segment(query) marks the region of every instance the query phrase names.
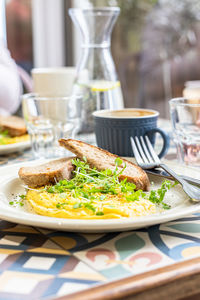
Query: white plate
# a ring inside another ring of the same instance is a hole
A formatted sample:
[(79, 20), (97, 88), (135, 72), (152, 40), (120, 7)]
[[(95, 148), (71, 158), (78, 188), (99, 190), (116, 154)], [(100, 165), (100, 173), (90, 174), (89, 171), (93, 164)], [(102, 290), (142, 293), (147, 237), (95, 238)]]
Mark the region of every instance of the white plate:
[[(43, 162), (41, 159), (40, 161), (28, 162), (0, 168), (0, 175), (3, 180), (1, 183), (0, 192), (0, 204), (1, 208), (0, 213), (0, 218), (5, 220), (22, 224), (58, 230), (81, 232), (100, 232), (123, 231), (145, 227), (156, 224), (162, 223), (180, 218), (180, 217), (200, 211), (200, 203), (195, 203), (190, 201), (179, 185), (178, 185), (168, 192), (167, 201), (172, 204), (172, 208), (160, 214), (153, 215), (142, 217), (122, 219), (96, 220), (89, 220), (67, 219), (55, 218), (42, 216), (24, 211), (24, 208), (16, 208), (9, 205), (9, 201), (13, 199), (14, 195), (24, 193), (24, 189), (21, 182), (18, 178), (17, 174), (20, 167), (28, 165), (36, 165)], [(182, 173), (190, 173), (194, 174), (194, 177), (198, 177), (199, 171), (188, 168), (177, 166), (178, 170), (182, 169)], [(155, 182), (155, 188), (160, 185), (163, 179), (156, 176), (151, 176), (150, 180)]]
[(0, 155), (3, 155), (12, 153), (21, 151), (26, 149), (30, 147), (30, 141), (25, 141), (23, 142), (16, 143), (5, 145), (0, 145)]

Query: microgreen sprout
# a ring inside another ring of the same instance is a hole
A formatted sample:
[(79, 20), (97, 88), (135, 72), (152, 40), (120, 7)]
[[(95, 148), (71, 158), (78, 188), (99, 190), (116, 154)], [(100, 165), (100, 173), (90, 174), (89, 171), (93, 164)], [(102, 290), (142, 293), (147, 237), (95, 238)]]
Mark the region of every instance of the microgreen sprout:
[(6, 138), (9, 138), (10, 137), (7, 130), (2, 130), (0, 127), (0, 145), (2, 145), (6, 144)]
[(23, 195), (18, 195), (14, 200), (9, 202), (9, 205), (14, 206), (18, 206), (18, 205), (22, 207), (23, 206), (24, 206), (23, 200), (27, 199), (26, 198), (26, 195), (25, 195), (21, 194)]
[[(165, 209), (170, 208), (167, 204), (163, 202), (166, 192), (174, 185), (169, 181), (164, 181), (159, 189), (153, 190), (149, 193), (146, 193), (141, 190), (136, 190), (136, 184), (126, 181), (128, 179), (120, 180), (120, 176), (126, 168), (126, 163), (120, 158), (115, 158), (115, 164), (111, 169), (101, 170), (102, 171), (90, 167), (85, 156), (82, 160), (76, 158), (71, 161), (74, 166), (73, 177), (71, 180), (61, 180), (54, 185), (45, 187), (43, 190), (51, 194), (58, 194), (60, 199), (56, 206), (59, 209), (67, 209), (71, 204), (73, 209), (85, 208), (89, 210), (94, 214), (98, 216), (104, 215), (102, 208), (96, 207), (96, 203), (101, 203), (101, 201), (106, 200), (115, 195), (121, 194), (127, 202), (138, 201), (141, 199), (146, 199), (161, 206)], [(67, 201), (68, 197), (72, 198), (73, 202)], [(25, 195), (21, 195), (21, 200), (25, 199)], [(115, 208), (112, 204), (106, 207)]]

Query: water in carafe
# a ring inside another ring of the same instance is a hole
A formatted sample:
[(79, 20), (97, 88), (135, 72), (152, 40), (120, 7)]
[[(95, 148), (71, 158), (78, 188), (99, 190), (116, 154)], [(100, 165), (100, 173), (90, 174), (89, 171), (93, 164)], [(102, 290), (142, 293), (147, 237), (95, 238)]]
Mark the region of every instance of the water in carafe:
[(122, 109), (124, 105), (120, 83), (118, 79), (110, 48), (111, 33), (116, 20), (119, 14), (120, 10), (118, 7), (106, 7), (104, 8), (93, 8), (83, 9), (73, 8), (69, 10), (70, 16), (81, 32), (83, 40), (82, 47), (82, 53), (77, 68), (77, 77), (74, 86), (73, 92), (76, 94), (82, 94), (83, 98), (82, 103), (79, 104), (81, 119), (81, 123), (80, 127), (82, 132), (88, 132), (93, 131), (93, 119), (92, 114), (95, 110), (104, 109)]

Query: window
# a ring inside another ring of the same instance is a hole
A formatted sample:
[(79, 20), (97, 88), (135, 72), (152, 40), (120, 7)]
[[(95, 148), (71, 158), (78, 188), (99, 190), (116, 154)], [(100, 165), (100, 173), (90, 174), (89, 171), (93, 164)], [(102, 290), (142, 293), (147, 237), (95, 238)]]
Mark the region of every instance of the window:
[(159, 110), (162, 116), (168, 116), (168, 101), (172, 97), (181, 96), (185, 81), (200, 79), (200, 12), (200, 0), (93, 0), (77, 1), (73, 0), (73, 5), (81, 2), (82, 6), (120, 6), (121, 12), (113, 31), (112, 40), (112, 52), (122, 86), (125, 103), (125, 107), (148, 107), (153, 109)]
[(19, 65), (29, 73), (33, 66), (33, 60), (32, 25), (32, 17), (31, 0), (7, 0), (6, 5), (7, 41), (7, 46), (11, 53), (11, 55), (18, 65)]
[(160, 111), (161, 116), (168, 116), (168, 100), (172, 97), (181, 96), (185, 81), (200, 79), (200, 0), (194, 0), (69, 0), (6, 0), (7, 32), (7, 43), (12, 56), (18, 64), (29, 72), (33, 66), (38, 67), (75, 65), (80, 54), (80, 36), (68, 14), (68, 8), (76, 6), (82, 7), (93, 6), (118, 6), (122, 9), (113, 31), (112, 40), (112, 52), (122, 87), (126, 107), (149, 107)]

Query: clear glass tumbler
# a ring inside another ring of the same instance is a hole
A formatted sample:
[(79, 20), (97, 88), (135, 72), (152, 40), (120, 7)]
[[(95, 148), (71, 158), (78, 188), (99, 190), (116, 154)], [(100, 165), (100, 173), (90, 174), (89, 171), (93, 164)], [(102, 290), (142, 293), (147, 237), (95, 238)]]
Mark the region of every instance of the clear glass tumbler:
[(175, 98), (169, 101), (170, 107), (170, 111), (171, 119), (173, 130), (173, 138), (177, 148), (177, 155), (180, 162), (191, 166), (200, 167), (200, 97), (197, 99)]
[(61, 138), (74, 138), (79, 127), (79, 119), (80, 121), (79, 113), (77, 109), (78, 105), (82, 98), (81, 96), (57, 97), (40, 97), (36, 94), (25, 94), (22, 98), (22, 105), (24, 118), (27, 126), (28, 132), (30, 136), (32, 149), (33, 153), (36, 158), (45, 158), (60, 157), (65, 156), (70, 153), (66, 150), (58, 145), (58, 140)]

